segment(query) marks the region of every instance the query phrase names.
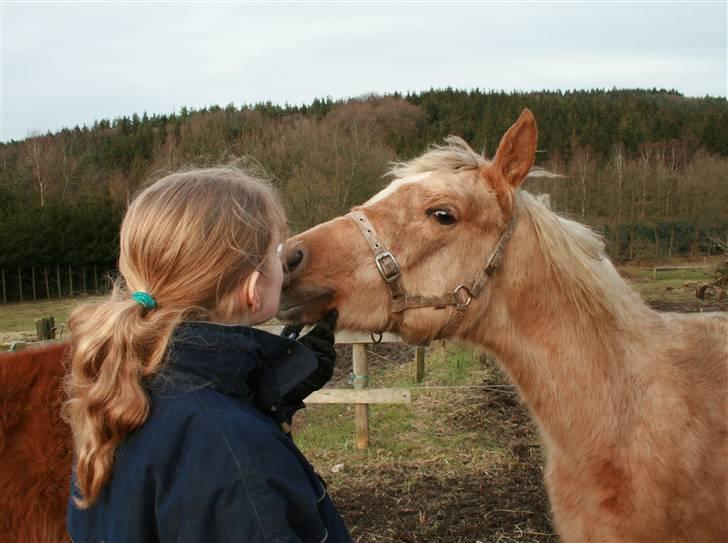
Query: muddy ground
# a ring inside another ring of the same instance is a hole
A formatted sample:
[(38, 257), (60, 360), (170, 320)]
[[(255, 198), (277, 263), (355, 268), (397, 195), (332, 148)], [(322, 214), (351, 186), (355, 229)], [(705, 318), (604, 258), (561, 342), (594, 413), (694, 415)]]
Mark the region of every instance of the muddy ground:
[[(409, 462), (381, 469), (367, 477), (354, 476), (342, 487), (330, 486), (330, 492), (357, 543), (403, 542), (412, 543), (437, 542), (558, 542), (550, 521), (547, 498), (542, 479), (543, 459), (535, 427), (517, 394), (510, 389), (497, 388), (508, 382), (496, 364), (483, 355), (483, 360), (492, 375), (481, 384), (497, 386), (493, 389), (476, 389), (463, 401), (453, 405), (445, 423), (465, 431), (487, 428), (510, 453), (507, 461), (497, 461), (481, 466), (475, 465), (450, 469), (448, 462), (469, 462), (469, 458), (453, 457), (424, 466), (414, 458)], [(412, 360), (412, 348), (401, 345), (380, 345), (370, 348), (381, 357), (370, 357), (370, 367), (387, 364), (386, 359), (396, 363)], [(350, 368), (350, 349), (343, 347), (340, 353), (343, 363), (338, 364), (335, 379), (345, 380), (344, 371), (338, 368)]]

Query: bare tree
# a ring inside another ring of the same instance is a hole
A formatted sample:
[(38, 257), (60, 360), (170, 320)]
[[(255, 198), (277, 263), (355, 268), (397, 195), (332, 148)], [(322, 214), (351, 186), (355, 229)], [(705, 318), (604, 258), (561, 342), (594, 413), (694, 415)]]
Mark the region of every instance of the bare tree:
[(648, 174), (652, 156), (654, 150), (652, 144), (645, 144), (640, 147), (640, 151), (641, 177), (641, 188), (640, 211), (640, 220), (645, 220), (647, 197), (647, 186)]
[(39, 196), (40, 207), (45, 207), (47, 200), (48, 194), (54, 181), (53, 174), (57, 172), (56, 165), (59, 147), (58, 141), (52, 136), (48, 136), (33, 135), (24, 143), (24, 150), (26, 162), (30, 167), (35, 186)]
[(593, 159), (589, 147), (581, 147), (576, 150), (572, 159), (572, 163), (575, 170), (575, 177), (579, 185), (579, 205), (581, 218), (585, 219), (587, 211), (588, 201), (588, 192), (587, 183), (589, 179), (593, 174)]

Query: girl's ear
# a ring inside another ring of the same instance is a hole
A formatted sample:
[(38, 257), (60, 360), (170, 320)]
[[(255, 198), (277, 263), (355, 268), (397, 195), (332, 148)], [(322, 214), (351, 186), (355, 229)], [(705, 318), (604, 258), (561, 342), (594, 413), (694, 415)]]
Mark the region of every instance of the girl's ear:
[(261, 304), (261, 299), (259, 289), (259, 280), (261, 276), (259, 271), (255, 269), (246, 280), (243, 286), (242, 292), (243, 300), (243, 306), (250, 308), (252, 313), (257, 312)]

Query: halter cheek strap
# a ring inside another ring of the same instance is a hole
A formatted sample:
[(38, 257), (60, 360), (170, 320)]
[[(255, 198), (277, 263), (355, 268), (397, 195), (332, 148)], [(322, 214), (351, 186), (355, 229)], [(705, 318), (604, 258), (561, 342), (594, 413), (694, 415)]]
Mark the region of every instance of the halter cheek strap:
[(453, 306), (454, 310), (448, 322), (439, 330), (434, 339), (447, 338), (454, 334), (463, 320), (466, 308), (470, 305), (472, 298), (478, 298), (489, 278), (493, 276), (501, 264), (503, 253), (515, 227), (517, 216), (516, 211), (500, 237), (483, 270), (470, 281), (459, 285), (451, 292), (437, 297), (429, 297), (417, 295), (409, 295), (401, 283), (401, 271), (398, 261), (386, 248), (363, 211), (356, 210), (346, 214), (359, 228), (373, 253), (376, 265), (382, 277), (389, 287), (390, 295), (390, 320), (385, 330), (399, 329), (406, 309), (429, 307), (444, 309), (449, 306)]
[(356, 223), (373, 253), (376, 266), (390, 290), (390, 320), (385, 330), (390, 330), (400, 325), (403, 317), (402, 312), (407, 306), (407, 294), (400, 282), (400, 267), (398, 261), (386, 248), (378, 236), (374, 227), (362, 211), (353, 211), (346, 215)]

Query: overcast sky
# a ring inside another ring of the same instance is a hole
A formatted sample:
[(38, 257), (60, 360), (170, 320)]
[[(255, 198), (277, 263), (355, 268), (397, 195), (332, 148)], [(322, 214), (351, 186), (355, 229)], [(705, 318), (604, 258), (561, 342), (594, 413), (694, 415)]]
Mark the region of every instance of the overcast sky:
[(675, 89), (688, 96), (727, 96), (728, 1), (700, 2), (579, 2), (375, 3), (109, 2), (39, 3), (1, 1), (2, 61), (0, 140), (20, 139), (32, 134), (136, 113), (170, 113), (182, 107), (253, 103), (261, 101), (296, 104), (307, 103), (317, 97), (349, 98), (365, 94), (447, 87), (516, 90), (651, 87)]

